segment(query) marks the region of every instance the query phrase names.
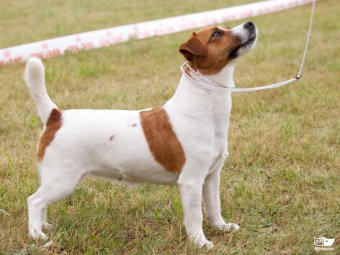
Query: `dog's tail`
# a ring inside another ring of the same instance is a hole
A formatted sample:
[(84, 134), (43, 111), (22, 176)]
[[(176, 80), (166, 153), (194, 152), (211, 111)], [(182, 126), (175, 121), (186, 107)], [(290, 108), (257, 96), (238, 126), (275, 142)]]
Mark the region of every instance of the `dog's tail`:
[(27, 61), (24, 77), (24, 79), (28, 87), (36, 105), (38, 112), (39, 116), (44, 124), (46, 124), (50, 115), (51, 111), (58, 108), (52, 101), (48, 95), (46, 90), (45, 83), (45, 77), (44, 66), (41, 60), (37, 58), (31, 58)]

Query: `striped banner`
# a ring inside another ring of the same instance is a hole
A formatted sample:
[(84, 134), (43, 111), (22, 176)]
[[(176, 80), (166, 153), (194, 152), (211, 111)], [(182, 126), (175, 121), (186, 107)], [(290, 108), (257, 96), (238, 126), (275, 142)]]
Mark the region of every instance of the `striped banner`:
[(0, 49), (0, 65), (25, 61), (30, 57), (47, 58), (65, 54), (67, 52), (74, 52), (110, 46), (131, 40), (138, 40), (156, 36), (165, 35), (206, 26), (231, 21), (282, 11), (313, 2), (310, 0), (269, 0), (227, 8), (168, 18), (115, 27), (65, 36), (12, 47)]

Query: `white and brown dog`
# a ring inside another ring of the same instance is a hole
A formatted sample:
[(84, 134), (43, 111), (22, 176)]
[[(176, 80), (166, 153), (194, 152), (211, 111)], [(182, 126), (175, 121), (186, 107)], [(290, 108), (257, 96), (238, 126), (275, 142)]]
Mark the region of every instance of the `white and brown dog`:
[[(46, 211), (47, 205), (57, 202), (73, 192), (84, 177), (89, 174), (132, 183), (178, 184), (184, 213), (184, 223), (189, 239), (200, 246), (213, 247), (213, 243), (207, 240), (202, 229), (202, 198), (205, 205), (206, 213), (213, 226), (223, 231), (238, 230), (239, 226), (233, 223), (227, 223), (222, 219), (219, 193), (220, 185), (220, 173), (228, 154), (228, 127), (232, 103), (230, 93), (212, 91), (197, 87), (183, 74), (174, 96), (161, 107), (135, 111), (113, 110), (60, 110), (51, 100), (46, 91), (44, 77), (44, 66), (38, 58), (30, 58), (25, 71), (25, 80), (37, 107), (38, 113), (44, 125), (44, 130), (40, 138), (37, 151), (37, 163), (41, 179), (41, 187), (28, 198), (29, 233), (32, 238), (47, 238), (41, 228), (50, 226), (46, 220)], [(234, 87), (233, 76), (235, 60), (255, 46), (257, 35), (256, 26), (251, 22), (247, 22), (231, 29), (227, 27), (210, 27), (193, 34), (179, 49), (192, 68), (204, 76), (230, 87)], [(189, 76), (191, 71), (187, 68), (186, 72)]]

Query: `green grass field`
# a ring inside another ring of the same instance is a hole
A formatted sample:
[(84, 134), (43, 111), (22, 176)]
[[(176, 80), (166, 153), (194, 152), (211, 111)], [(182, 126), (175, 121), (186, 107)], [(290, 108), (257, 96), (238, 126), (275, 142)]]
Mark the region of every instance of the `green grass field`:
[[(213, 250), (198, 249), (188, 242), (182, 222), (183, 216), (177, 187), (141, 185), (133, 189), (87, 178), (71, 197), (49, 207), (49, 218), (54, 227), (48, 234), (53, 245), (45, 247), (43, 241), (34, 241), (28, 237), (26, 198), (38, 188), (39, 180), (35, 165), (35, 148), (41, 125), (32, 100), (22, 79), (24, 64), (16, 64), (0, 67), (0, 254), (250, 254), (314, 254), (313, 238), (324, 234), (327, 238), (336, 238), (338, 248), (340, 243), (340, 32), (339, 16), (340, 7), (338, 0), (324, 0), (317, 3), (314, 27), (303, 80), (284, 88), (256, 93), (234, 94), (229, 141), (230, 156), (222, 174), (221, 193), (223, 215), (227, 220), (241, 224), (241, 229), (238, 233), (224, 234), (212, 229), (205, 219), (204, 226), (205, 234), (215, 245)], [(134, 41), (107, 48), (67, 55), (45, 60), (47, 85), (50, 96), (61, 109), (74, 108), (90, 108), (137, 109), (160, 105), (174, 93), (180, 77), (180, 66), (183, 61), (177, 47), (188, 38), (191, 32), (187, 32), (140, 41)], [(125, 1), (51, 1), (38, 2), (31, 0), (24, 1), (2, 0), (0, 11), (0, 48), (62, 35), (159, 18), (224, 7), (252, 1), (246, 0), (191, 1), (167, 0), (162, 2), (141, 0)], [(239, 60), (234, 78), (239, 87), (267, 84), (289, 78), (297, 71), (304, 45), (311, 6), (304, 6), (294, 10), (253, 18), (259, 29), (260, 37), (256, 48), (247, 56)], [(320, 254), (336, 254), (339, 249), (331, 252), (320, 252)], [(232, 26), (245, 21), (238, 21), (227, 24)]]

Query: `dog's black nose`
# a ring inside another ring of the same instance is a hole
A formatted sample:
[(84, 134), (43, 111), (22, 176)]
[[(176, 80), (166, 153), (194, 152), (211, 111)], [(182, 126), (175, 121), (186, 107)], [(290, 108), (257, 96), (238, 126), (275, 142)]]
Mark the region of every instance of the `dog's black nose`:
[(250, 21), (249, 21), (245, 23), (244, 26), (244, 27), (248, 29), (253, 28), (255, 27), (254, 23)]

